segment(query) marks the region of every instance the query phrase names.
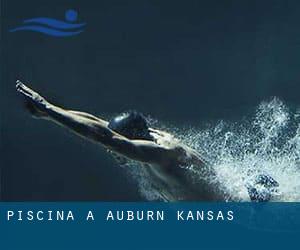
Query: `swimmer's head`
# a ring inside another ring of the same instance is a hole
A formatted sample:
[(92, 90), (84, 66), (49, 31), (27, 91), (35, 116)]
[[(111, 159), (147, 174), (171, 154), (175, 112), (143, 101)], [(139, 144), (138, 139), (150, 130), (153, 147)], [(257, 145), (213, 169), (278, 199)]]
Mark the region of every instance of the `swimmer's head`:
[(130, 139), (132, 139), (153, 140), (152, 136), (150, 135), (148, 122), (144, 115), (135, 111), (131, 111), (127, 112), (124, 112), (110, 120), (108, 127), (112, 130)]

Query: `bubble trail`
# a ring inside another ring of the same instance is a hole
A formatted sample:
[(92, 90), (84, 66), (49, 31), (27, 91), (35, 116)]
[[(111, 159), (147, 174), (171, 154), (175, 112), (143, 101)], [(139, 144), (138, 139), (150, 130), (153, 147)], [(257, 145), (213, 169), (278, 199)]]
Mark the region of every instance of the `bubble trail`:
[[(207, 129), (201, 130), (196, 129), (182, 130), (177, 128), (175, 134), (179, 138), (187, 145), (195, 149), (213, 166), (217, 174), (220, 192), (225, 193), (228, 199), (239, 201), (249, 201), (249, 197), (245, 185), (253, 180), (257, 174), (266, 173), (273, 177), (280, 185), (278, 194), (274, 197), (273, 201), (300, 201), (300, 111), (292, 112), (279, 98), (274, 98), (270, 100), (260, 103), (253, 115), (238, 122), (234, 122), (220, 121), (214, 124), (209, 125)], [(137, 182), (141, 193), (148, 200), (162, 199), (161, 190), (151, 183), (151, 178), (145, 169), (132, 163), (129, 163), (130, 174)], [(202, 178), (199, 173), (191, 168), (191, 173), (195, 179)], [(208, 179), (211, 177), (206, 177), (208, 181), (216, 181)]]

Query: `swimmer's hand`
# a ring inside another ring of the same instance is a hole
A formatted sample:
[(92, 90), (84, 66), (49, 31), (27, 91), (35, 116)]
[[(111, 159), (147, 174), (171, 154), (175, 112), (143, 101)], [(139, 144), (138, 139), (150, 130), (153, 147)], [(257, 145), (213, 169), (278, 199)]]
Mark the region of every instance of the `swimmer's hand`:
[(16, 83), (16, 89), (25, 99), (25, 103), (26, 107), (28, 110), (34, 117), (39, 118), (47, 116), (46, 112), (45, 111), (47, 107), (49, 104), (44, 98), (34, 91), (28, 87), (19, 80), (17, 80)]

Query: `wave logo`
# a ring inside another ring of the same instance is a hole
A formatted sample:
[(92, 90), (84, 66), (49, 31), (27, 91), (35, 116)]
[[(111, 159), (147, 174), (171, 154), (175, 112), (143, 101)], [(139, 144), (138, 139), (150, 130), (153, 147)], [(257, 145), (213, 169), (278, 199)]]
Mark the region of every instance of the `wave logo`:
[(25, 31), (32, 31), (42, 33), (50, 36), (59, 37), (65, 37), (77, 35), (84, 31), (85, 23), (75, 23), (78, 17), (78, 13), (74, 10), (70, 9), (65, 12), (65, 21), (63, 21), (51, 18), (41, 17), (29, 19), (23, 21), (23, 25), (9, 30), (10, 32)]

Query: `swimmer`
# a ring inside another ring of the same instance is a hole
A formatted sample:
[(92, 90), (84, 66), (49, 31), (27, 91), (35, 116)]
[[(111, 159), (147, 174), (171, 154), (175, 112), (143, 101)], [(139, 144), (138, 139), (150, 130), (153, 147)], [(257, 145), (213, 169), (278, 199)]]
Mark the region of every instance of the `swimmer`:
[[(140, 167), (145, 167), (153, 177), (154, 185), (160, 189), (162, 199), (167, 201), (186, 200), (223, 201), (231, 199), (225, 193), (218, 188), (218, 183), (214, 169), (204, 160), (198, 152), (184, 144), (167, 132), (149, 127), (147, 119), (141, 114), (137, 112), (127, 112), (123, 113), (109, 121), (107, 121), (93, 115), (83, 112), (65, 109), (51, 104), (47, 100), (18, 80), (16, 86), (17, 91), (25, 97), (27, 107), (34, 117), (55, 122), (69, 129), (79, 135), (94, 142), (101, 144), (111, 152), (129, 160), (133, 160), (142, 163)], [(210, 178), (205, 178), (195, 181), (191, 179), (189, 168), (191, 166), (197, 168), (202, 174)]]

